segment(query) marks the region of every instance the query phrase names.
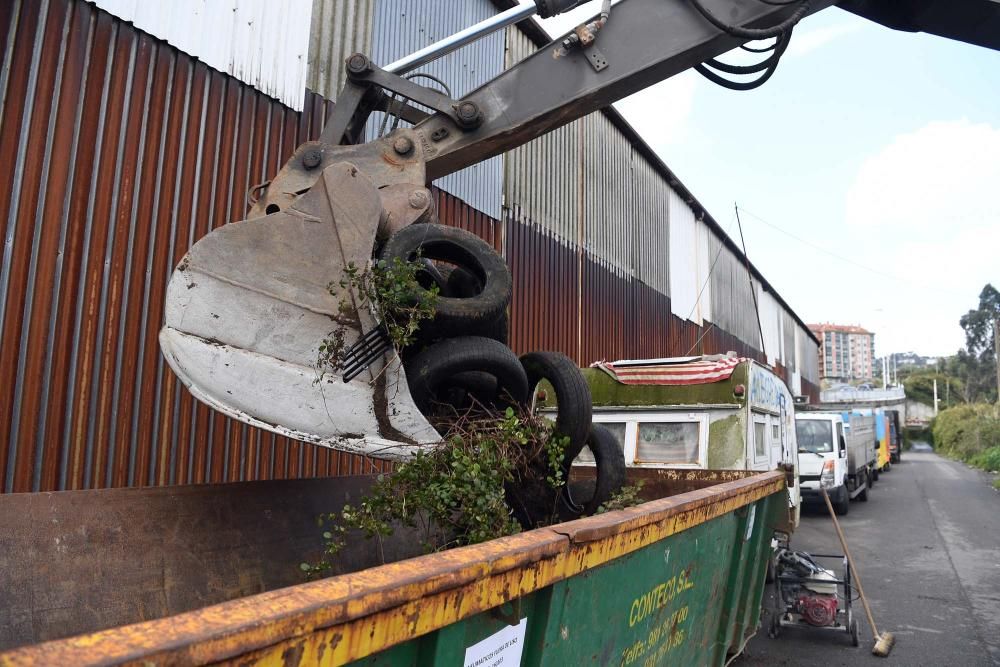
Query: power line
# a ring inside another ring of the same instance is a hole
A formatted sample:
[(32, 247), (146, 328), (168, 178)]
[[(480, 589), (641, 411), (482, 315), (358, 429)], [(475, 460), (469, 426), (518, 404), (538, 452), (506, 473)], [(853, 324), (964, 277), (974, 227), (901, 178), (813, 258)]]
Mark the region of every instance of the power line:
[(966, 298), (968, 293), (958, 290), (943, 288), (936, 285), (918, 284), (901, 277), (878, 270), (836, 253), (805, 239), (770, 222), (744, 208), (743, 213), (778, 232), (787, 236), (800, 243), (848, 264), (884, 278), (890, 279), (917, 289), (930, 290), (954, 296), (961, 295)]
[(819, 245), (815, 244), (771, 223), (750, 211), (744, 208), (743, 213), (755, 219), (765, 225), (803, 244), (839, 260), (880, 276), (904, 282), (906, 281), (897, 277), (872, 268), (833, 252)]
[(759, 306), (757, 301), (756, 290), (753, 283), (753, 277), (750, 268), (749, 259), (746, 247), (741, 223), (739, 213), (738, 205), (734, 202), (734, 209), (740, 235), (740, 238), (744, 256), (747, 274), (760, 334), (761, 348), (762, 353), (766, 360), (766, 354), (764, 337), (760, 315)]

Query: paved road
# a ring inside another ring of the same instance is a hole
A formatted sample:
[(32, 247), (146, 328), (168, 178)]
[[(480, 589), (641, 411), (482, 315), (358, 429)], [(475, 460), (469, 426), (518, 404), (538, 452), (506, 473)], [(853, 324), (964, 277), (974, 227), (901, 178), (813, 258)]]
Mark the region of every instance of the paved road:
[[(876, 483), (868, 503), (854, 502), (841, 523), (862, 576), (878, 627), (894, 632), (897, 642), (888, 660), (871, 656), (872, 638), (859, 600), (854, 608), (862, 630), (861, 648), (852, 647), (847, 634), (786, 629), (774, 640), (762, 629), (734, 665), (854, 665), (957, 666), (1000, 665), (1000, 494), (991, 487), (992, 476), (927, 452), (910, 452)], [(801, 528), (793, 538), (793, 549), (822, 553), (841, 552), (830, 518), (824, 509), (804, 512)], [(770, 609), (771, 600), (765, 599), (765, 609)]]

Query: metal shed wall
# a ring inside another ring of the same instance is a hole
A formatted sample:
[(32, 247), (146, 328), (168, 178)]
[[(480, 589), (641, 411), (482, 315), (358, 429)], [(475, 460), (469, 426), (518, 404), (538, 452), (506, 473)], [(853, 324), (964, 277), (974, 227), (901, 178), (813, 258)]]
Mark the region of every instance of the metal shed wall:
[(230, 74), (298, 111), (302, 111), (307, 63), (306, 59), (312, 0), (172, 0), (165, 2), (142, 0), (88, 0), (113, 15), (197, 58), (218, 71)]
[(345, 81), (344, 65), (347, 58), (355, 52), (370, 53), (375, 0), (313, 0), (309, 42), (306, 88), (329, 100), (335, 100)]
[(156, 340), (168, 276), (189, 246), (213, 227), (244, 217), (247, 188), (273, 174), (300, 141), (318, 136), (327, 104), (311, 95), (302, 114), (295, 113), (253, 88), (215, 70), (82, 0), (0, 2), (0, 209), (7, 211), (0, 283), (0, 387), (0, 488), (6, 492), (173, 484), (328, 475), (376, 469), (383, 464), (296, 442), (231, 421), (195, 401), (163, 364)]
[[(495, 8), (489, 0), (464, 0), (460, 2), (442, 2), (438, 0), (375, 0), (371, 56), (375, 63), (384, 65), (495, 14)], [(416, 70), (437, 77), (449, 86), (453, 98), (458, 99), (498, 75), (504, 68), (504, 32), (499, 31)], [(500, 218), (503, 176), (503, 158), (498, 156), (437, 180), (434, 185), (460, 198), (468, 204), (495, 218)], [(382, 115), (376, 112), (368, 126), (369, 137), (376, 136)], [(416, 82), (425, 85), (436, 86), (431, 81), (417, 77)]]

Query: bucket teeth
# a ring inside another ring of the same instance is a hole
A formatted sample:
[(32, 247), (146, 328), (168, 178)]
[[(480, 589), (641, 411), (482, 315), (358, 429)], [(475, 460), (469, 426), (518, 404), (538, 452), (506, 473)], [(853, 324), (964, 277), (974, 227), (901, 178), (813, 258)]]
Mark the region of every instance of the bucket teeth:
[(379, 325), (365, 334), (345, 352), (344, 358), (341, 367), (343, 371), (343, 382), (350, 382), (384, 354), (393, 348), (386, 329), (383, 325)]

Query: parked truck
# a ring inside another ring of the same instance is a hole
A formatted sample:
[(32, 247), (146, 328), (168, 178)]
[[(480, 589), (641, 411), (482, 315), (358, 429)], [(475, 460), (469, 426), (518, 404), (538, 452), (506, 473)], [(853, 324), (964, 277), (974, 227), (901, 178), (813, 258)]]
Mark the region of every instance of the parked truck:
[(794, 417), (800, 468), (800, 491), (804, 502), (822, 501), (821, 489), (826, 489), (837, 513), (845, 516), (848, 512), (851, 499), (867, 501), (877, 454), (875, 446), (875, 417), (834, 412), (800, 412)]

